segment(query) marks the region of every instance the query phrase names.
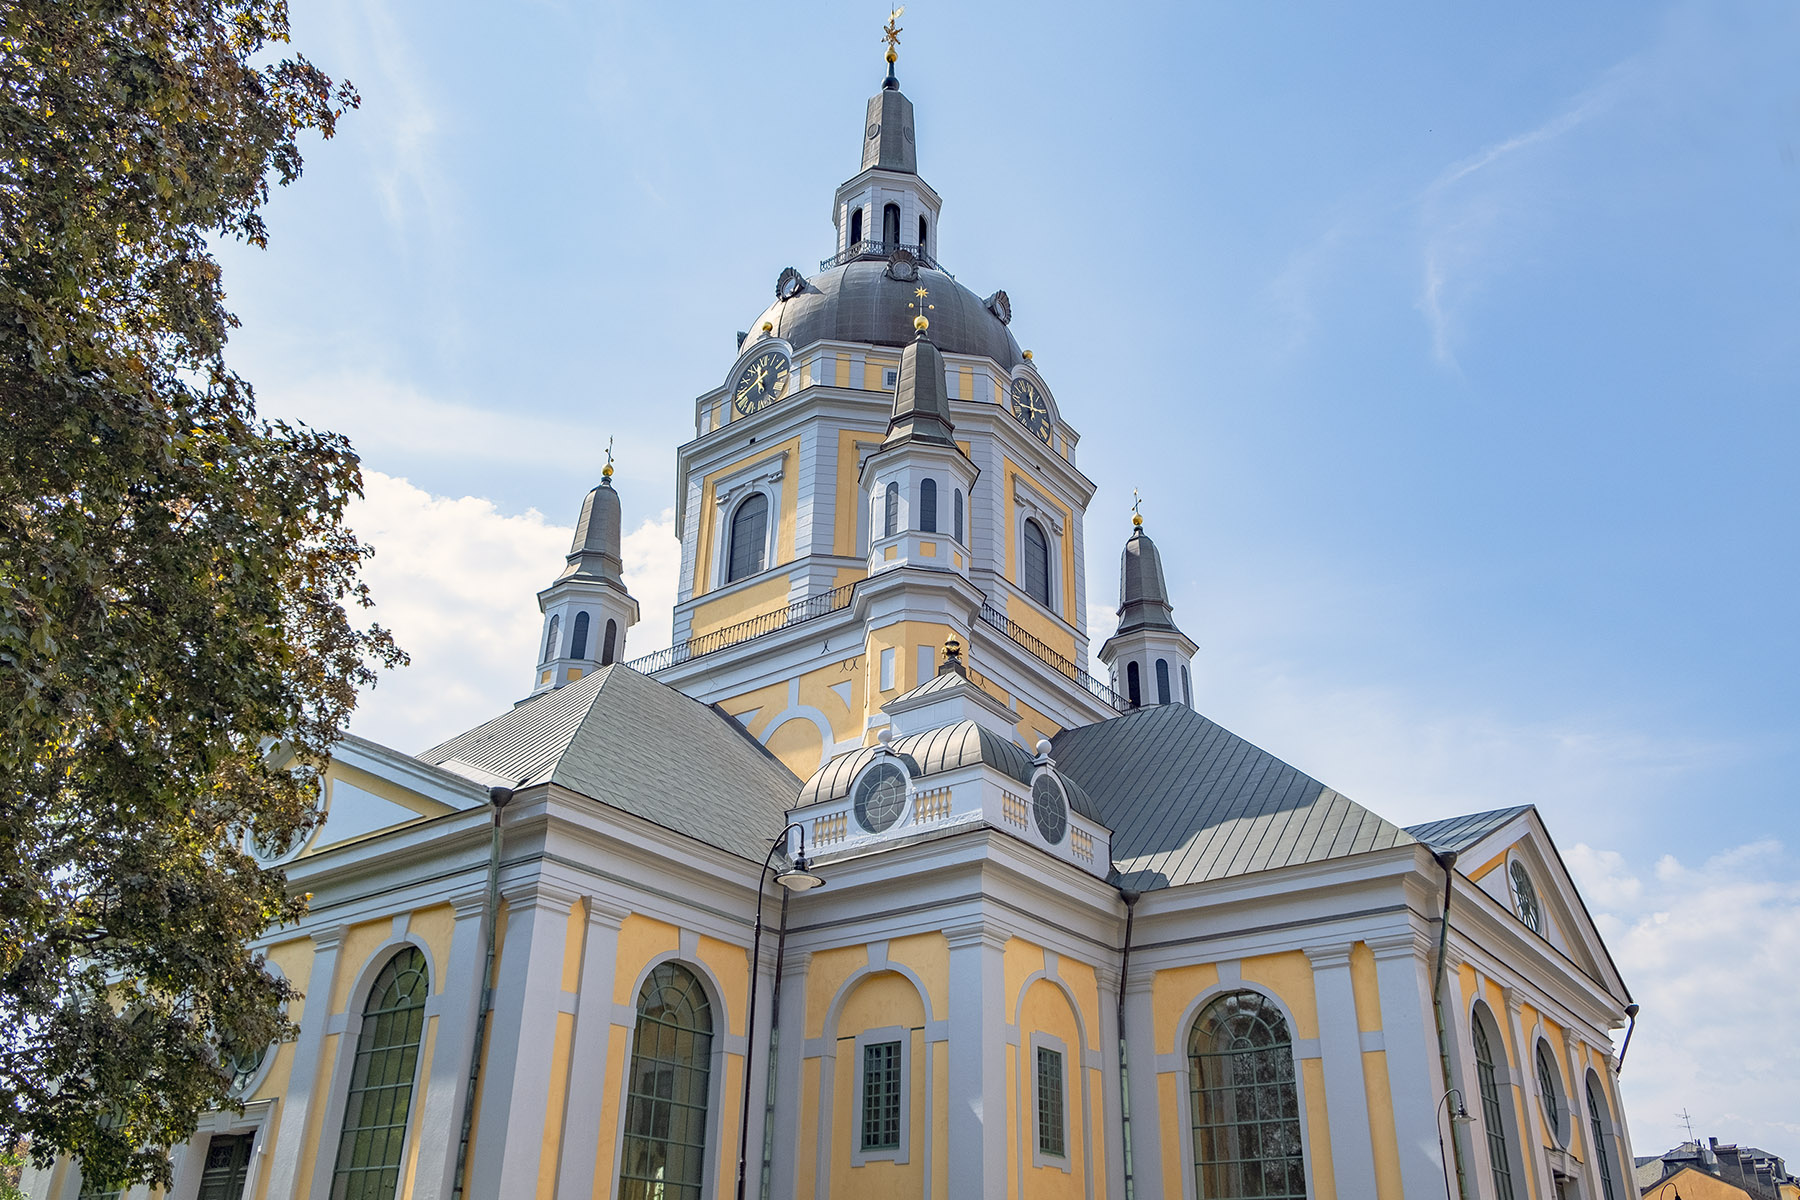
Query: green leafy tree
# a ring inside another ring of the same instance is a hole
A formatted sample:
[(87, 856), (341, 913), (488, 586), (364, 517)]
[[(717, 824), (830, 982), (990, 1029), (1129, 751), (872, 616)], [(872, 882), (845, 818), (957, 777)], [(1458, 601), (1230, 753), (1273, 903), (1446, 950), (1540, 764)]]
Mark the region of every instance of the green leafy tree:
[(304, 905), (244, 847), (288, 845), (315, 821), (318, 770), (363, 685), (403, 658), (385, 632), (352, 616), (369, 599), (358, 577), (367, 553), (343, 522), (347, 503), (360, 493), (359, 463), (342, 437), (257, 416), (250, 387), (224, 363), (229, 315), (209, 237), (264, 244), (269, 182), (292, 183), (303, 166), (297, 139), (309, 129), (328, 137), (356, 96), (300, 57), (276, 58), (289, 33), (283, 0), (0, 0), (0, 1145), (26, 1139), (37, 1162), (71, 1152), (95, 1182), (166, 1181), (165, 1148), (190, 1136), (200, 1112), (232, 1105), (233, 1058), (291, 1033), (283, 1008), (291, 993), (246, 946), (263, 930), (298, 917)]

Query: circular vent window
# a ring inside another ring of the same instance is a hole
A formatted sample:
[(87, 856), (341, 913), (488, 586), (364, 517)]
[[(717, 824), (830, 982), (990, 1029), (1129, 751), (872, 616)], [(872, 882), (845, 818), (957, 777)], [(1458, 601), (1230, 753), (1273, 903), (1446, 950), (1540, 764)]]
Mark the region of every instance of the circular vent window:
[(1032, 786), (1032, 804), (1035, 821), (1042, 836), (1052, 844), (1060, 844), (1068, 828), (1066, 801), (1060, 787), (1048, 773), (1038, 775)]
[(854, 806), (857, 823), (869, 833), (881, 833), (892, 827), (903, 813), (906, 800), (906, 773), (902, 768), (890, 762), (876, 765), (863, 776), (856, 788)]

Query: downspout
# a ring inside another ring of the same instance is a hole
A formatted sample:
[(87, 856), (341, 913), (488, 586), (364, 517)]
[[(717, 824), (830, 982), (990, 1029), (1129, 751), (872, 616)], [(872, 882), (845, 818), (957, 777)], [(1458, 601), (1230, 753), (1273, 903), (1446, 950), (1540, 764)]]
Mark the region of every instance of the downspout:
[[(1444, 869), (1444, 894), (1433, 991), (1433, 1001), (1443, 1080), (1447, 1089), (1452, 1086), (1450, 1046), (1443, 1006), (1443, 995), (1446, 973), (1446, 952), (1454, 870), (1459, 855), (1453, 849), (1435, 853), (1436, 860)], [(1456, 1173), (1458, 1195), (1466, 1200), (1468, 1193), (1461, 1142), (1451, 1118), (1450, 1140)]]
[(1618, 1071), (1622, 1072), (1625, 1055), (1628, 1050), (1635, 1027), (1636, 1019), (1641, 1007), (1634, 1002), (1626, 1006), (1624, 1011), (1629, 1020), (1628, 1028), (1618, 1056)]
[(1124, 1200), (1134, 1200), (1134, 1169), (1132, 1143), (1128, 1055), (1125, 1028), (1125, 1002), (1127, 977), (1135, 908), (1141, 893), (1127, 888), (1120, 888), (1119, 894), (1127, 909), (1121, 960), (1117, 1008), (1118, 1018), (1118, 1052), (1120, 1071), (1120, 1096)]
[(502, 841), (502, 812), (515, 795), (511, 788), (496, 786), (489, 790), (492, 823), (483, 918), (486, 929), (486, 953), (479, 1004), (464, 1102), (461, 1130), (452, 1191), (452, 1198), (463, 1196), (467, 1161), (488, 1016), (492, 1006), (499, 894), (499, 872)]
[(784, 961), (785, 938), (790, 890), (782, 888), (782, 893), (775, 967), (771, 995), (771, 1028), (766, 1068), (765, 1116), (763, 1134), (763, 1149), (760, 1177), (760, 1197), (767, 1200), (770, 1187), (779, 1039), (781, 986)]

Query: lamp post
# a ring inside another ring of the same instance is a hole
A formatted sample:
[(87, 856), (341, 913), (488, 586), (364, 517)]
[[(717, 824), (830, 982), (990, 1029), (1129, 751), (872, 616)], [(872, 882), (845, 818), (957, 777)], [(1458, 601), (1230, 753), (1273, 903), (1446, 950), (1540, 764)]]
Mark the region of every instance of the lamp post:
[(1452, 1129), (1452, 1138), (1455, 1138), (1455, 1124), (1469, 1124), (1475, 1119), (1468, 1113), (1459, 1089), (1451, 1088), (1443, 1096), (1436, 1107), (1438, 1137), (1440, 1148), (1440, 1159), (1443, 1164), (1446, 1187), (1447, 1200), (1456, 1200), (1450, 1178), (1443, 1134), (1443, 1115), (1450, 1097), (1456, 1097), (1456, 1104), (1454, 1110), (1449, 1112), (1449, 1118)]
[(801, 844), (790, 868), (776, 873), (775, 880), (790, 892), (810, 890), (824, 885), (824, 880), (812, 872), (804, 848), (804, 828), (798, 823), (789, 823), (774, 840), (765, 859), (756, 892), (756, 909), (750, 965), (743, 1089), (740, 1113), (740, 1138), (737, 1168), (736, 1200), (745, 1200), (749, 1103), (751, 1096), (750, 1078), (757, 1003), (757, 978), (763, 922), (764, 890), (775, 854), (786, 846), (788, 833), (799, 831)]
[(1668, 1180), (1646, 1195), (1645, 1200), (1655, 1200), (1665, 1194), (1665, 1190), (1672, 1193), (1673, 1200), (1681, 1200), (1681, 1196), (1673, 1180)]

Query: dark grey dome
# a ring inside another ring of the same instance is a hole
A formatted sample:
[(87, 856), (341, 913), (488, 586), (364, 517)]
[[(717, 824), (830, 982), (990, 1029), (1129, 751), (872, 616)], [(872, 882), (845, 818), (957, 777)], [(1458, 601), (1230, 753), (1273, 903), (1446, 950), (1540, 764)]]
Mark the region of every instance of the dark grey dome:
[(975, 294), (941, 271), (919, 268), (916, 280), (903, 281), (887, 277), (888, 261), (880, 258), (859, 259), (808, 278), (803, 290), (790, 299), (779, 301), (758, 317), (751, 330), (760, 330), (764, 321), (772, 324), (774, 333), (799, 349), (823, 339), (859, 342), (901, 348), (914, 341), (914, 289), (923, 285), (929, 292), (930, 339), (941, 352), (986, 356), (1008, 371), (1022, 360), (1019, 347), (1007, 328)]

